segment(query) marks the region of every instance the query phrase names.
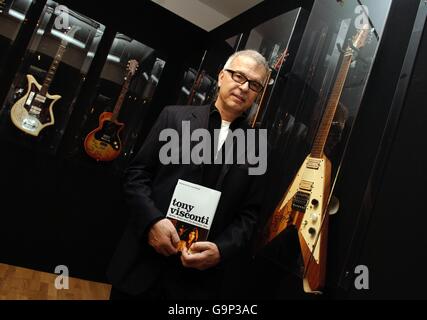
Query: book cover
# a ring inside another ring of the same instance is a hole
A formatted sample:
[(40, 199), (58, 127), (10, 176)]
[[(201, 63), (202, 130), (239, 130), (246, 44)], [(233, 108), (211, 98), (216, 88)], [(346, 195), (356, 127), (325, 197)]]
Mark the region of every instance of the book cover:
[(178, 249), (181, 252), (185, 245), (188, 249), (195, 241), (205, 241), (208, 236), (221, 194), (219, 191), (179, 179), (175, 188), (168, 210), (166, 217), (170, 219), (176, 228), (181, 240)]

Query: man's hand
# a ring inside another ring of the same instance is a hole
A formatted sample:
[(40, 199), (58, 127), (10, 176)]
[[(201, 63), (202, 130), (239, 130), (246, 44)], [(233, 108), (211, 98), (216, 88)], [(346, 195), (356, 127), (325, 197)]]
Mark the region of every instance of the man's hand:
[(188, 250), (184, 247), (182, 252), (181, 259), (183, 266), (189, 268), (194, 268), (200, 270), (204, 270), (215, 266), (219, 263), (221, 259), (219, 250), (216, 244), (211, 242), (197, 242), (192, 244)]
[(151, 228), (148, 234), (148, 243), (160, 254), (165, 256), (169, 256), (177, 253), (177, 247), (180, 239), (173, 224), (169, 219), (165, 218), (155, 223)]

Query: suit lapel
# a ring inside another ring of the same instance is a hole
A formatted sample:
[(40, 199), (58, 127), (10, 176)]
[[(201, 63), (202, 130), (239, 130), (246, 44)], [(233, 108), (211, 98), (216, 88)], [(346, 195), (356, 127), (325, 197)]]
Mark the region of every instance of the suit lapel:
[[(210, 105), (206, 105), (204, 106), (200, 106), (194, 109), (188, 117), (183, 119), (183, 121), (190, 121), (190, 130), (191, 134), (194, 130), (201, 128), (208, 130), (209, 123)], [(236, 148), (236, 138), (233, 141), (233, 148), (230, 150), (226, 150), (226, 153), (224, 157), (225, 161), (221, 168), (219, 176), (217, 181), (216, 188), (219, 189), (221, 188), (225, 178), (232, 166), (231, 158), (235, 161), (241, 157), (243, 157), (246, 155), (242, 155), (232, 154), (239, 148)], [(197, 165), (191, 164), (196, 168), (201, 167), (200, 173), (201, 171), (200, 180), (199, 182), (200, 184), (203, 174), (204, 165)], [(193, 150), (193, 147), (200, 142), (195, 141), (191, 141), (191, 150)], [(244, 125), (240, 125), (239, 127), (234, 129), (234, 130), (239, 128), (243, 130), (247, 129)], [(229, 135), (226, 140), (229, 141), (232, 137)], [(245, 134), (245, 138), (247, 138), (246, 133)], [(213, 153), (216, 150), (212, 150)], [(236, 157), (233, 159), (232, 156)]]
[[(201, 106), (197, 107), (185, 118), (181, 121), (190, 121), (190, 135), (197, 129), (204, 129), (208, 130), (209, 120), (210, 106), (208, 105), (206, 106)], [(199, 165), (194, 164), (193, 161), (189, 161), (192, 168), (191, 170), (194, 174), (194, 181), (191, 182), (201, 184), (203, 177), (204, 165), (203, 164)], [(190, 140), (190, 153), (199, 142)]]
[(195, 109), (191, 113), (188, 117), (183, 119), (183, 121), (190, 121), (191, 128), (191, 132), (192, 132), (196, 129), (201, 128), (208, 129), (209, 114), (210, 110), (210, 106), (208, 105), (204, 105), (206, 106), (200, 106)]
[[(228, 144), (230, 139), (234, 139), (232, 143), (233, 147), (231, 150), (225, 150), (226, 153), (224, 158), (225, 162), (222, 167), (217, 183), (217, 188), (221, 188), (221, 187), (226, 176), (230, 169), (231, 169), (232, 165), (231, 163), (237, 164), (238, 159), (245, 159), (246, 154), (238, 154), (237, 155), (237, 151), (241, 150), (236, 146), (236, 140), (238, 140), (230, 136), (230, 133), (227, 137), (225, 142), (223, 146), (225, 146), (228, 141)], [(242, 129), (244, 132), (245, 140), (245, 144), (246, 142), (247, 136), (246, 131), (247, 127), (241, 126), (240, 127), (234, 128), (234, 130), (238, 129)], [(246, 152), (246, 145), (244, 149), (243, 147), (244, 153)]]

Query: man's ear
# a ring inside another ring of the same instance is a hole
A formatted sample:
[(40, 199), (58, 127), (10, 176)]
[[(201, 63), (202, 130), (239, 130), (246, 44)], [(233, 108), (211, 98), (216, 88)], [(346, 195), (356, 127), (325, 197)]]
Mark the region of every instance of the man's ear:
[(225, 73), (224, 70), (221, 70), (218, 76), (218, 86), (219, 88), (222, 84), (222, 83), (224, 76)]

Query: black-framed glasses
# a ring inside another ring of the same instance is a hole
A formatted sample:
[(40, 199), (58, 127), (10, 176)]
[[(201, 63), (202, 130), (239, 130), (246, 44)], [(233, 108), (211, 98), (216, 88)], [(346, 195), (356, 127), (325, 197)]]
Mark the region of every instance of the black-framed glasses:
[(258, 93), (260, 93), (264, 88), (264, 86), (260, 83), (257, 81), (253, 80), (249, 80), (246, 76), (241, 73), (240, 72), (228, 69), (223, 69), (226, 71), (230, 73), (231, 74), (231, 78), (236, 82), (240, 84), (244, 84), (244, 83), (248, 82), (249, 88), (254, 91)]

